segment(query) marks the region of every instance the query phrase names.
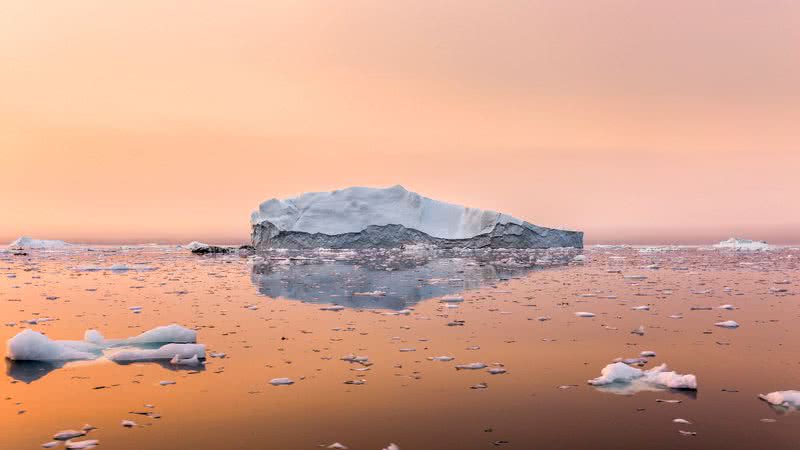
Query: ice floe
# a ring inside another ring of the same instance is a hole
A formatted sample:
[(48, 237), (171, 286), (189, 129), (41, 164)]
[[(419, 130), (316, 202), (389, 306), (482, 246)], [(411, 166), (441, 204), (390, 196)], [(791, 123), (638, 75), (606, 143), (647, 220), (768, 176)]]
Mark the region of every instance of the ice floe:
[(759, 398), (767, 402), (772, 405), (793, 409), (800, 409), (800, 391), (794, 390), (787, 390), (785, 391), (777, 391), (766, 394), (760, 394)]
[(33, 239), (27, 236), (22, 236), (9, 244), (9, 247), (15, 249), (60, 249), (72, 245), (64, 241), (58, 240), (41, 240)]
[(627, 385), (621, 390), (625, 393), (631, 393), (658, 388), (697, 390), (696, 376), (691, 374), (683, 375), (667, 370), (666, 363), (647, 370), (643, 370), (632, 367), (622, 362), (606, 365), (601, 371), (601, 376), (587, 382), (593, 386), (620, 385)]
[[(20, 361), (62, 361), (94, 359), (98, 357), (100, 348), (96, 348), (93, 344), (79, 341), (55, 341), (40, 333), (27, 328), (7, 341), (7, 350), (6, 357), (11, 360)], [(90, 352), (96, 350), (97, 353)]]

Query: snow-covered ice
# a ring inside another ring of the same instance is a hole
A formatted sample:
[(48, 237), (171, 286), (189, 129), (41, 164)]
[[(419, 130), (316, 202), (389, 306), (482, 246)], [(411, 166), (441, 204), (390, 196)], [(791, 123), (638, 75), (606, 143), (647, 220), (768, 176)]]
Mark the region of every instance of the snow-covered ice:
[(645, 391), (652, 387), (663, 388), (697, 390), (697, 384), (696, 376), (691, 374), (684, 375), (678, 374), (673, 371), (667, 371), (666, 363), (647, 370), (643, 370), (635, 368), (621, 362), (606, 365), (601, 371), (601, 376), (588, 381), (589, 385), (600, 386), (615, 384), (633, 384), (631, 387), (635, 392), (638, 385)]

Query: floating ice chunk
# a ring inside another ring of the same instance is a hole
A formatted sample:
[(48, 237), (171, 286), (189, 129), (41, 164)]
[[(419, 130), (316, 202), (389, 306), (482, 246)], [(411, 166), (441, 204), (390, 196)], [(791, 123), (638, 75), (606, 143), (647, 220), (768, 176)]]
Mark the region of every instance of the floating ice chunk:
[(794, 390), (788, 390), (784, 391), (778, 391), (765, 394), (760, 394), (759, 398), (773, 405), (789, 408), (800, 409), (800, 391)]
[(33, 239), (27, 236), (22, 236), (9, 244), (9, 247), (15, 249), (57, 249), (67, 247), (71, 245), (63, 241), (57, 240), (41, 240)]
[(373, 291), (365, 292), (357, 292), (353, 293), (353, 296), (360, 296), (373, 297), (384, 296), (387, 294), (383, 291), (377, 290)]
[[(170, 364), (174, 365), (183, 366), (197, 366), (202, 364), (198, 357), (198, 355), (196, 354), (189, 358), (182, 358), (177, 354), (170, 360)], [(195, 344), (168, 344), (171, 345), (197, 345)]]
[(121, 423), (122, 426), (128, 428), (132, 428), (137, 426), (137, 425), (134, 421), (128, 420), (122, 420)]
[(294, 384), (294, 381), (288, 378), (275, 378), (271, 380), (270, 379), (269, 383), (275, 386), (288, 385)]
[(188, 329), (176, 324), (157, 327), (131, 338), (126, 339), (117, 342), (117, 344), (130, 345), (155, 344), (164, 343), (195, 343), (197, 334), (196, 331)]
[(631, 334), (635, 334), (641, 336), (643, 336), (645, 333), (645, 329), (643, 325), (640, 325), (639, 327), (631, 331)]
[(174, 343), (164, 345), (157, 349), (140, 349), (124, 350), (113, 354), (108, 357), (113, 361), (118, 362), (153, 361), (158, 360), (172, 360), (177, 357), (177, 361), (195, 358), (205, 359), (205, 344), (182, 344)]
[(457, 303), (465, 301), (463, 300), (465, 299), (461, 296), (453, 295), (446, 295), (440, 298), (440, 302), (449, 303)]
[(632, 310), (639, 311), (648, 311), (650, 310), (650, 306), (648, 305), (640, 305), (642, 306), (637, 306), (632, 308)]
[(737, 309), (732, 305), (728, 304), (723, 304), (725, 305), (718, 306), (718, 309), (731, 310)]
[(41, 447), (46, 448), (52, 448), (57, 446), (60, 445), (61, 442), (57, 441), (51, 441), (41, 445)]
[(391, 443), (385, 448), (381, 450), (400, 450), (400, 447), (393, 443)]
[(690, 425), (693, 423), (685, 419), (680, 418), (676, 418), (671, 421), (674, 423), (686, 424)]
[(675, 371), (667, 372), (666, 363), (645, 371), (630, 366), (621, 362), (606, 365), (601, 371), (601, 376), (588, 381), (589, 384), (597, 386), (609, 385), (615, 383), (637, 383), (643, 385), (641, 390), (646, 390), (650, 387), (661, 387), (675, 389), (680, 389), (697, 390), (697, 383), (695, 375), (690, 374), (686, 375), (677, 374)]
[(503, 374), (507, 373), (507, 370), (504, 368), (498, 367), (488, 368), (488, 373), (492, 375)]
[(451, 356), (436, 356), (434, 357), (429, 357), (428, 359), (432, 361), (437, 361), (446, 362), (454, 360), (455, 358)]
[(7, 341), (7, 350), (6, 357), (11, 360), (24, 361), (61, 361), (94, 359), (99, 355), (91, 353), (91, 350), (98, 350), (93, 344), (75, 341), (55, 341), (40, 333), (27, 328)]
[(167, 380), (164, 380), (159, 382), (159, 384), (162, 386), (173, 385), (177, 383), (174, 381)]
[(334, 449), (343, 450), (348, 449), (348, 447), (340, 443), (336, 442), (326, 447), (330, 449)]
[(82, 441), (69, 441), (65, 443), (65, 448), (71, 450), (86, 450), (94, 448), (99, 445), (99, 440), (84, 440)]
[(340, 311), (345, 309), (345, 307), (340, 305), (332, 305), (334, 306), (321, 307), (320, 310), (325, 311)]
[(78, 437), (84, 436), (86, 433), (86, 431), (68, 430), (64, 430), (59, 432), (58, 432), (53, 435), (53, 439), (59, 441), (66, 441)]
[(575, 312), (575, 314), (577, 317), (586, 318), (590, 318), (595, 317), (595, 314), (590, 312)]
[(487, 365), (483, 363), (479, 362), (475, 362), (471, 363), (465, 364), (455, 366), (456, 370), (477, 370), (482, 369), (487, 367)]
[(205, 359), (206, 355), (206, 346), (203, 344), (167, 344), (155, 349), (133, 350), (125, 350), (112, 354), (108, 359), (118, 362), (150, 361), (163, 360), (172, 360), (177, 357), (176, 361), (189, 360), (196, 358)]
[(645, 358), (650, 357), (654, 357), (656, 356), (656, 352), (652, 351), (642, 351), (640, 354), (641, 357)]
[(731, 320), (727, 320), (727, 321), (718, 322), (714, 324), (716, 326), (726, 328), (738, 328), (740, 325), (735, 321)]
[(697, 432), (691, 431), (679, 430), (679, 432), (681, 435), (688, 436), (696, 436), (697, 434)]

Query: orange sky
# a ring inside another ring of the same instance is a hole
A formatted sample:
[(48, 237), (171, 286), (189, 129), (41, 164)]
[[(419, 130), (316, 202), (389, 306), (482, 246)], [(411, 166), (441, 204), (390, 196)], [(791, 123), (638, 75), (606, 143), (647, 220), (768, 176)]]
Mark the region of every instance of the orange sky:
[(541, 225), (585, 230), (587, 242), (709, 242), (737, 235), (779, 242), (800, 242), (800, 3), (792, 1), (505, 1), (165, 1), (110, 2), (105, 0), (45, 1), (0, 0), (0, 243), (22, 234), (87, 242), (188, 241), (240, 242), (247, 239), (249, 211), (266, 198), (357, 185), (387, 186), (397, 184), (438, 199), (504, 211)]

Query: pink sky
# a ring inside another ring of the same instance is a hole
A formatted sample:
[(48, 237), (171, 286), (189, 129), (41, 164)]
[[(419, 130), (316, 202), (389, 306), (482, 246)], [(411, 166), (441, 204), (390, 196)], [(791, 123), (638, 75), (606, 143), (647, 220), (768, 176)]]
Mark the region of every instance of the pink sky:
[(241, 242), (247, 240), (249, 212), (265, 199), (356, 185), (383, 186), (399, 184), (433, 198), (507, 212), (537, 224), (585, 230), (587, 242), (713, 242), (735, 235), (784, 243), (800, 243), (800, 18), (800, 3), (789, 1), (479, 1), (164, 1), (110, 2), (102, 0), (37, 2), (2, 0), (0, 23), (0, 243), (24, 235), (86, 242), (189, 241)]

